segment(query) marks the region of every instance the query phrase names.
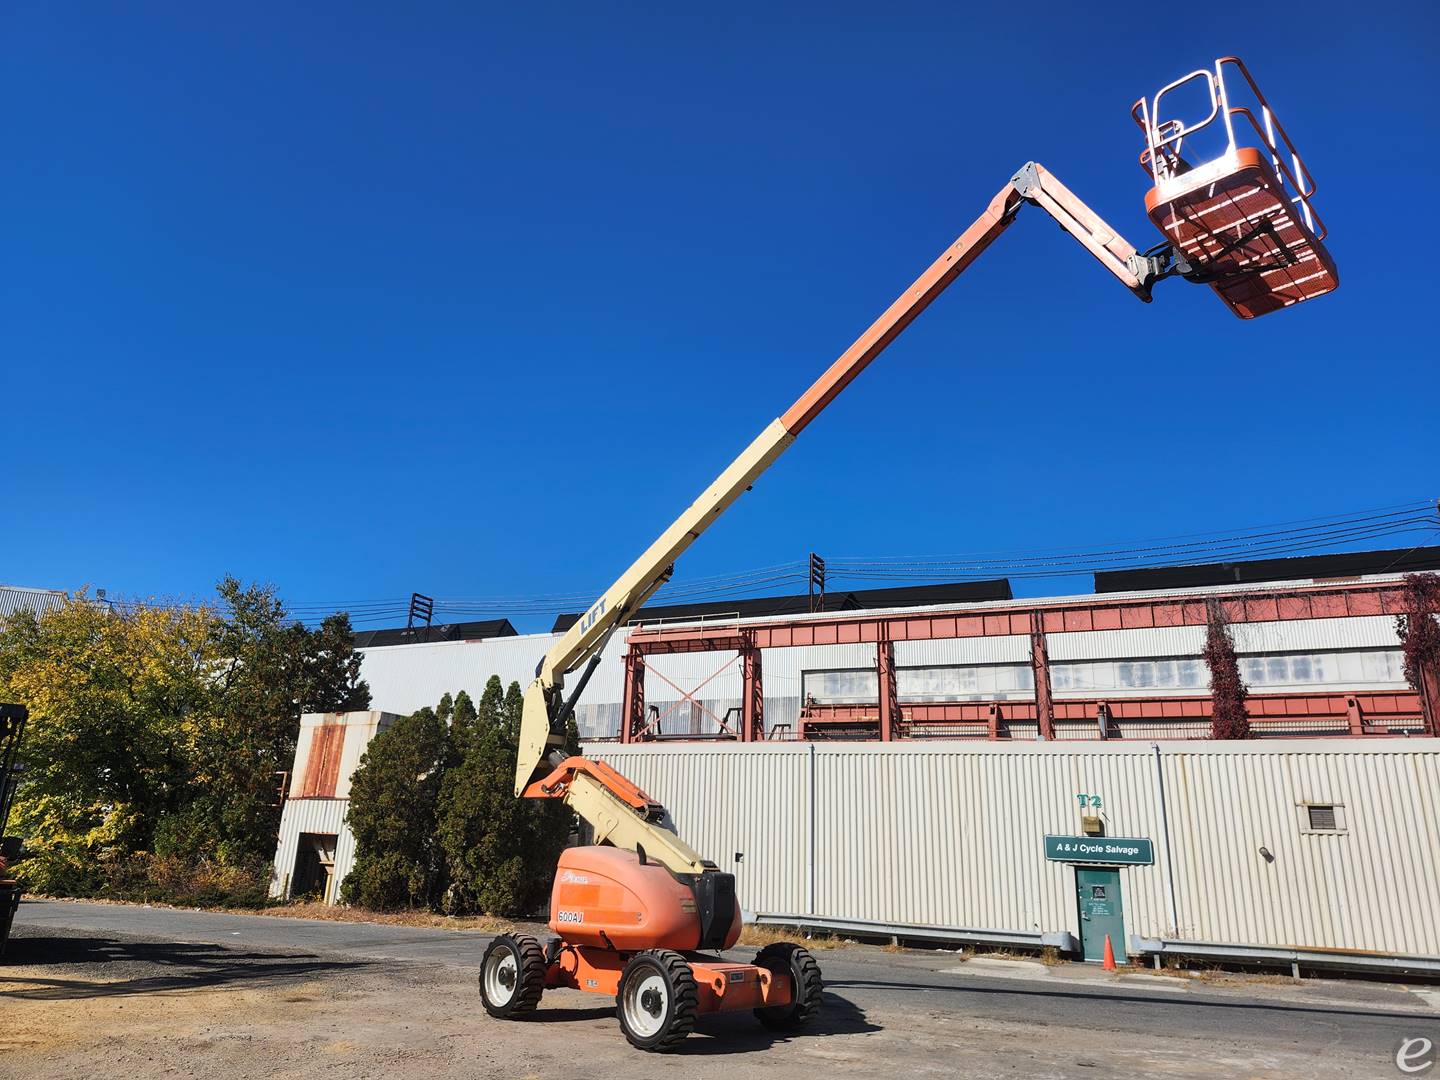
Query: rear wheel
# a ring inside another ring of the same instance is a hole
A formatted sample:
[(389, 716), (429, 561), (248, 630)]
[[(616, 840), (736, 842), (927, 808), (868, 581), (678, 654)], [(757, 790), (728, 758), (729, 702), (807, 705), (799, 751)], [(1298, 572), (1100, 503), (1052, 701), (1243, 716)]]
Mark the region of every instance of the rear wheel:
[(765, 1027), (779, 1031), (791, 1031), (799, 1029), (813, 1021), (820, 1011), (823, 994), (823, 982), (818, 964), (808, 950), (794, 943), (781, 942), (767, 945), (757, 955), (753, 963), (777, 975), (787, 976), (791, 979), (793, 988), (792, 1002), (786, 1005), (764, 1007), (754, 1010), (756, 1016)]
[(483, 954), (479, 983), (481, 998), (487, 1013), (498, 1018), (514, 1018), (534, 1011), (543, 992), (547, 966), (543, 949), (535, 938), (522, 935), (500, 935), (492, 941)]
[(693, 1030), (698, 1010), (698, 992), (690, 964), (678, 953), (667, 950), (653, 950), (638, 954), (628, 962), (622, 974), (617, 995), (617, 1013), (623, 1033), (632, 1045), (642, 1050), (662, 1052), (673, 1049)]

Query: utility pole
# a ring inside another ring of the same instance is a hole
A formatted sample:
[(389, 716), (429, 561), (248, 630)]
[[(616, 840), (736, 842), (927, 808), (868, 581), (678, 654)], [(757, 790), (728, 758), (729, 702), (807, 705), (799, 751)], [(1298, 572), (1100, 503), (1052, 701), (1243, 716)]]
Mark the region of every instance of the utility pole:
[(419, 622), (423, 625), (427, 632), (427, 636), (433, 620), (434, 598), (415, 592), (411, 595), (407, 620), (407, 630), (413, 630)]
[(812, 551), (809, 555), (809, 571), (808, 575), (809, 591), (809, 611), (813, 613), (823, 610), (824, 606), (826, 583), (826, 568), (824, 559)]

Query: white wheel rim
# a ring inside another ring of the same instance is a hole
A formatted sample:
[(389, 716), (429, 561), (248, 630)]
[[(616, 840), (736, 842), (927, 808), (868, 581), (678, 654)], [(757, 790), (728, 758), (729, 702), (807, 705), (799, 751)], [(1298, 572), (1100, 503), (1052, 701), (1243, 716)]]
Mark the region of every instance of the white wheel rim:
[(486, 962), (484, 972), (484, 984), (487, 998), (494, 1004), (502, 1006), (509, 1003), (515, 994), (518, 984), (518, 967), (516, 955), (510, 949), (497, 949), (490, 954)]
[(639, 978), (631, 978), (627, 983), (624, 995), (625, 1010), (628, 1023), (633, 1033), (643, 1038), (655, 1035), (663, 1028), (668, 1013), (669, 993), (665, 980), (660, 974), (656, 973)]

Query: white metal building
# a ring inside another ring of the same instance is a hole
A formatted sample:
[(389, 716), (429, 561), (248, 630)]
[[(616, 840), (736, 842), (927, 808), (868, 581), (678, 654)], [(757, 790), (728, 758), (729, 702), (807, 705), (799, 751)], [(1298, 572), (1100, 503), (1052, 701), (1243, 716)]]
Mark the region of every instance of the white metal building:
[(58, 590), (4, 585), (0, 585), (0, 623), (18, 612), (24, 611), (33, 612), (38, 615), (46, 611), (61, 607), (68, 599), (66, 592)]
[[(1408, 693), (1393, 615), (1380, 614), (1238, 623), (1232, 629), (1244, 679), (1254, 694)], [(1202, 658), (1205, 627), (1195, 625), (1046, 633), (1052, 696), (1057, 701), (1207, 698), (1210, 679)], [(363, 649), (363, 670), (376, 708), (404, 715), (463, 689), (476, 696), (492, 673), (527, 686), (538, 662), (560, 635), (536, 634), (471, 641), (447, 641)], [(902, 703), (1023, 701), (1035, 697), (1030, 634), (896, 641), (897, 688)], [(878, 695), (876, 646), (872, 644), (837, 644), (764, 649), (764, 712), (767, 728), (781, 738), (794, 735), (803, 700), (830, 706), (874, 702)], [(657, 707), (666, 736), (715, 734), (714, 719), (740, 706), (743, 694), (739, 653), (720, 651), (647, 656), (646, 703)], [(624, 684), (625, 634), (614, 635), (577, 711), (577, 721), (585, 738), (613, 738), (619, 733)], [(863, 612), (865, 618), (928, 613), (997, 614), (1036, 603), (1022, 600)], [(1307, 582), (1279, 582), (1164, 593), (1165, 599), (1278, 595)], [(1142, 738), (1190, 737), (1195, 733), (1142, 722), (1129, 733)], [(1299, 722), (1286, 734), (1339, 734), (1317, 722)], [(729, 625), (780, 624), (807, 616), (730, 620)], [(1108, 595), (1110, 601), (1154, 599), (1154, 592)], [(1063, 732), (1066, 738), (1098, 737), (1092, 725)], [(1371, 575), (1363, 580), (1379, 584), (1398, 582), (1398, 575)], [(1093, 596), (1052, 598), (1055, 605), (1095, 600)]]
[[(1057, 946), (1097, 958), (1104, 942), (1089, 933), (1086, 889), (1102, 886), (1121, 931), (1112, 940), (1117, 955), (1175, 952), (1295, 959), (1307, 965), (1356, 963), (1440, 969), (1440, 739), (1074, 744), (990, 742), (605, 745), (588, 748), (665, 804), (685, 839), (735, 876), (743, 906), (773, 921), (920, 937)], [(1122, 866), (1104, 852), (1051, 855), (1045, 837), (1084, 838), (1087, 817), (1099, 819), (1101, 845), (1129, 838), (1148, 842), (1145, 862)]]

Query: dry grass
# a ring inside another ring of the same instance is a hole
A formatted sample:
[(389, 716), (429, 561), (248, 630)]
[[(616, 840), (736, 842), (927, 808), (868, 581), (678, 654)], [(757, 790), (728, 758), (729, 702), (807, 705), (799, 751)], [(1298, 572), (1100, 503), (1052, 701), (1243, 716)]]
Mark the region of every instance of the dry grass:
[(105, 898), (87, 898), (78, 901), (64, 897), (42, 897), (49, 900), (118, 906), (135, 906), (265, 917), (280, 917), (351, 923), (367, 923), (413, 927), (464, 930), (485, 933), (520, 932), (534, 934), (538, 924), (529, 924), (488, 916), (447, 916), (424, 911), (377, 912), (365, 909), (307, 901), (278, 903), (261, 907), (226, 907), (179, 905), (155, 902), (146, 903)]
[(751, 924), (743, 927), (738, 943), (747, 946), (762, 947), (769, 944), (782, 942), (803, 941), (806, 947), (812, 950), (828, 950), (855, 944), (855, 942), (818, 931), (809, 931), (793, 927), (770, 925)]
[(414, 927), (466, 930), (488, 933), (502, 933), (520, 929), (520, 925), (504, 919), (484, 916), (457, 917), (441, 915), (421, 910), (396, 912), (382, 912), (311, 902), (294, 902), (238, 912), (244, 914), (320, 920), (333, 922), (368, 923)]

